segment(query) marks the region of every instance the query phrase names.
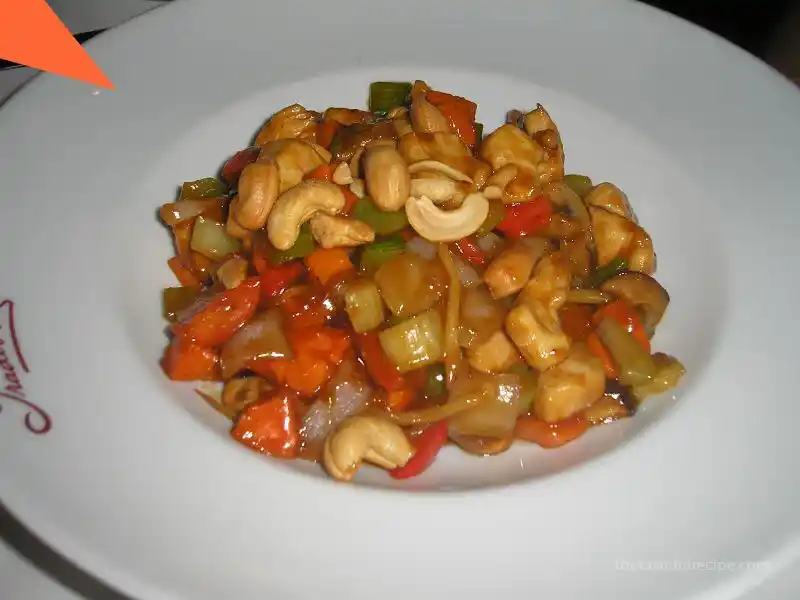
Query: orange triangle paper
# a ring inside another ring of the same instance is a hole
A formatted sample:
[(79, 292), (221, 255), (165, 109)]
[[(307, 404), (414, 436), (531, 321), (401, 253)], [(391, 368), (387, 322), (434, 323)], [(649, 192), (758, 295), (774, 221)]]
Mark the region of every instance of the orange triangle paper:
[(0, 0), (0, 58), (15, 62), (41, 70), (114, 90), (114, 85), (103, 73), (49, 6), (45, 0)]

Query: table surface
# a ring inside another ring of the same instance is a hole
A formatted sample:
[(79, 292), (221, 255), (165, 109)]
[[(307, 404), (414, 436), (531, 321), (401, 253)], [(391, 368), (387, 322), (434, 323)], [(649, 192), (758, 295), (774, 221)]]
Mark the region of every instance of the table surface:
[[(0, 597), (4, 600), (129, 600), (80, 570), (42, 544), (0, 506)], [(153, 0), (48, 0), (51, 6), (73, 32), (88, 31), (112, 26), (157, 6), (160, 2)], [(800, 568), (796, 564), (739, 600), (787, 600), (797, 596), (800, 589)], [(0, 70), (0, 102), (36, 73), (29, 69)]]

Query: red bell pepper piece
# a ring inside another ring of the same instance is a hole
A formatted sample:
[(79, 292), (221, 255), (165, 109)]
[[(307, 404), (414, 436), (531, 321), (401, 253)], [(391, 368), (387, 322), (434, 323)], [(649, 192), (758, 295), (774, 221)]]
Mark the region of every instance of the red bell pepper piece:
[(261, 151), (261, 147), (251, 147), (240, 151), (235, 154), (226, 162), (222, 168), (221, 173), (222, 178), (230, 185), (237, 183), (243, 169), (249, 164), (255, 161), (258, 157)]
[(380, 386), (390, 392), (398, 391), (407, 387), (405, 379), (386, 355), (381, 346), (377, 332), (367, 332), (356, 336), (357, 344), (368, 373)]
[(175, 336), (166, 350), (161, 362), (161, 366), (170, 380), (179, 381), (219, 380), (219, 355), (215, 350), (196, 345), (187, 339)]
[(546, 196), (539, 196), (528, 202), (522, 203), (515, 203), (506, 205), (505, 218), (495, 227), (509, 237), (516, 238), (534, 234), (546, 226), (553, 212), (553, 205)]
[(296, 407), (298, 400), (296, 393), (286, 389), (284, 392), (263, 402), (248, 406), (242, 413), (232, 430), (231, 434), (237, 441), (259, 452), (274, 456), (288, 458), (295, 457), (299, 443), (299, 431), (300, 421)]
[(456, 249), (463, 259), (471, 263), (480, 266), (485, 266), (487, 261), (486, 255), (477, 244), (474, 237), (470, 236), (459, 240), (454, 243)]
[(302, 278), (306, 270), (301, 260), (295, 260), (280, 265), (268, 267), (261, 275), (262, 297), (266, 299), (276, 298)]
[(250, 278), (238, 286), (218, 294), (205, 304), (199, 303), (196, 311), (183, 321), (175, 324), (172, 331), (176, 336), (185, 338), (202, 347), (216, 347), (221, 345), (231, 338), (255, 313), (260, 299), (260, 278)]
[(416, 451), (409, 461), (403, 466), (393, 469), (389, 471), (390, 476), (396, 479), (404, 479), (418, 476), (430, 467), (441, 449), (446, 443), (448, 436), (448, 426), (447, 421), (439, 421), (428, 426), (416, 440)]

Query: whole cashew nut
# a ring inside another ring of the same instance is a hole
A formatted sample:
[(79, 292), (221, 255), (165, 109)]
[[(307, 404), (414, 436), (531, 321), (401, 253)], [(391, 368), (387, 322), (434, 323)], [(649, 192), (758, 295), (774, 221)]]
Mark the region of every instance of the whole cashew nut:
[(286, 250), (292, 247), (298, 238), (301, 225), (320, 212), (330, 215), (336, 215), (342, 211), (346, 202), (344, 194), (339, 186), (324, 180), (307, 180), (283, 193), (278, 199), (268, 218), (267, 231), (270, 242), (279, 250)]
[(277, 166), (280, 177), (280, 186), (279, 193), (283, 193), (299, 183), (307, 173), (322, 165), (330, 162), (331, 157), (329, 152), (315, 143), (297, 139), (281, 139), (267, 144), (263, 146), (261, 154), (257, 162), (273, 161)]
[(431, 171), (440, 173), (455, 181), (463, 182), (471, 184), (474, 181), (469, 176), (454, 168), (442, 162), (434, 160), (422, 160), (409, 165), (408, 169), (410, 174), (413, 175), (425, 171)]
[(373, 242), (375, 238), (375, 232), (367, 223), (354, 219), (338, 217), (320, 213), (313, 217), (310, 221), (311, 234), (322, 248), (347, 247), (354, 247), (364, 244)]
[(454, 210), (446, 211), (440, 209), (427, 197), (410, 197), (406, 204), (406, 213), (410, 224), (414, 230), (427, 240), (437, 242), (448, 242), (455, 241), (472, 234), (482, 225), (488, 215), (489, 207), (489, 202), (483, 194), (473, 193), (466, 197), (460, 207)]
[(261, 162), (248, 164), (243, 170), (240, 177), (238, 187), (238, 201), (233, 207), (232, 214), (237, 223), (247, 229), (254, 231), (260, 229), (265, 225), (268, 216), (278, 196), (280, 177), (277, 165), (270, 159), (266, 159)]
[(414, 449), (400, 426), (390, 421), (372, 416), (355, 416), (347, 419), (332, 432), (325, 440), (323, 451), (324, 466), (331, 476), (341, 481), (350, 481), (364, 460), (388, 470), (405, 465), (414, 453)]
[(376, 146), (367, 149), (363, 158), (364, 174), (368, 193), (378, 208), (384, 211), (396, 211), (404, 206), (410, 195), (410, 175), (406, 164), (401, 154), (395, 148), (387, 146)]

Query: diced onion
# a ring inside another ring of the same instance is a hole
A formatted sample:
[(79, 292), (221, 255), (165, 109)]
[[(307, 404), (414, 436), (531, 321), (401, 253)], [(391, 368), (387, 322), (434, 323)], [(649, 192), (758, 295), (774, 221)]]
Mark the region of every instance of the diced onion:
[(243, 327), (228, 341), (223, 345), (221, 353), (221, 366), (223, 379), (229, 379), (245, 368), (250, 361), (261, 358), (292, 358), (292, 352), (283, 331), (283, 326), (281, 314), (276, 308), (267, 312), (259, 314)]
[(427, 260), (432, 260), (436, 255), (436, 245), (419, 236), (416, 236), (407, 242), (406, 248), (411, 252)]
[(469, 380), (460, 382), (453, 394), (479, 395), (481, 399), (475, 406), (451, 418), (449, 422), (449, 431), (453, 436), (476, 436), (494, 438), (508, 438), (512, 436), (515, 423), (520, 411), (521, 388), (519, 376), (512, 374), (486, 375), (474, 373)]
[(195, 222), (191, 241), (190, 245), (191, 249), (212, 260), (219, 260), (228, 255), (239, 251), (240, 247), (239, 242), (227, 234), (225, 225), (213, 220), (198, 216)]
[(444, 356), (444, 336), (440, 313), (435, 310), (431, 309), (385, 330), (379, 334), (380, 343), (388, 358), (404, 373), (442, 360)]
[(474, 268), (466, 262), (456, 256), (453, 256), (453, 262), (456, 268), (460, 282), (464, 287), (469, 288), (477, 286), (482, 282), (482, 278)]

